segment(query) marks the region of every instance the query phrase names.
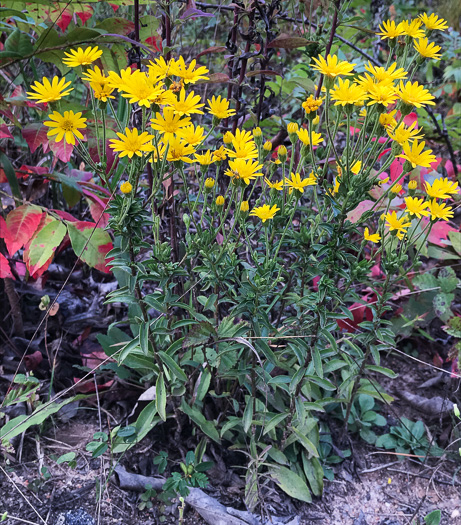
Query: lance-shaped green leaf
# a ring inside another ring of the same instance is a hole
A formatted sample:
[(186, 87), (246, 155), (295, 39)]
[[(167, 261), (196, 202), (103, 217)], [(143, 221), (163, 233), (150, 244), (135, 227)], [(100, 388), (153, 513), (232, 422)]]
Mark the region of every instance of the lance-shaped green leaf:
[(61, 243), (67, 232), (66, 225), (61, 221), (54, 219), (33, 235), (27, 254), (26, 264), (30, 273), (33, 274), (48, 262), (53, 256), (57, 248)]

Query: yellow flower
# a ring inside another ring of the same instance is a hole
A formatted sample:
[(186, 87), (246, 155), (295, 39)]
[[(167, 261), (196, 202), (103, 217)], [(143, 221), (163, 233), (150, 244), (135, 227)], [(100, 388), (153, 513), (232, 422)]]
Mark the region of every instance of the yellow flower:
[(211, 151), (207, 150), (204, 154), (196, 154), (194, 155), (197, 162), (202, 166), (208, 166), (215, 162), (216, 160), (213, 156)]
[(183, 140), (188, 144), (194, 146), (198, 145), (202, 142), (205, 135), (204, 127), (199, 126), (195, 127), (191, 124), (189, 126), (182, 128), (178, 131), (177, 136)]
[(436, 161), (436, 157), (432, 154), (432, 150), (423, 151), (425, 144), (424, 140), (419, 142), (416, 138), (411, 145), (408, 141), (402, 145), (404, 153), (397, 156), (405, 159), (409, 161), (414, 169), (417, 166), (426, 167), (430, 167), (431, 164)]
[(233, 182), (235, 182), (242, 179), (247, 186), (251, 181), (257, 177), (262, 176), (262, 173), (258, 173), (263, 166), (256, 161), (250, 160), (247, 161), (243, 159), (237, 158), (237, 159), (229, 161), (229, 169), (225, 173), (227, 176), (231, 177)]
[(391, 139), (395, 140), (398, 144), (403, 145), (405, 142), (409, 142), (415, 139), (420, 139), (424, 136), (420, 129), (414, 129), (417, 123), (415, 120), (410, 126), (406, 127), (403, 121), (398, 126), (393, 129), (388, 129), (387, 133)]
[(433, 101), (435, 97), (430, 94), (430, 92), (421, 85), (420, 86), (416, 80), (412, 85), (411, 81), (407, 82), (405, 86), (401, 80), (399, 87), (397, 91), (399, 98), (405, 103), (411, 106), (414, 106), (418, 108), (423, 107), (426, 105), (436, 105)]
[(356, 174), (357, 175), (360, 171), (362, 164), (362, 162), (361, 161), (357, 161), (352, 165), (351, 169), (352, 173)]
[(441, 219), (447, 221), (454, 216), (452, 208), (443, 203), (439, 203), (434, 199), (429, 202), (428, 206), (431, 214), (431, 220), (436, 221), (437, 219)]
[(212, 190), (215, 184), (215, 180), (212, 178), (210, 177), (205, 180), (205, 188), (208, 190)]
[(164, 107), (163, 111), (163, 115), (160, 113), (156, 113), (156, 118), (151, 119), (151, 125), (152, 129), (156, 130), (164, 136), (165, 140), (167, 140), (176, 133), (183, 128), (189, 125), (191, 121), (189, 117), (183, 118), (179, 115), (176, 115), (173, 108)]
[(82, 74), (82, 79), (91, 83), (92, 82), (103, 84), (109, 82), (109, 77), (105, 76), (103, 71), (97, 66), (95, 66), (94, 69), (89, 69)]
[(386, 128), (394, 128), (397, 124), (397, 122), (394, 116), (396, 114), (396, 110), (391, 111), (393, 112), (387, 113), (382, 113), (379, 117), (379, 121), (382, 126)]
[(138, 71), (138, 74), (132, 74), (126, 81), (123, 91), (122, 96), (128, 99), (131, 104), (137, 103), (140, 106), (144, 106), (148, 108), (154, 103), (156, 103), (158, 96), (164, 93), (164, 89), (158, 84), (153, 84), (146, 74)]
[(270, 141), (266, 141), (263, 146), (264, 151), (269, 152), (272, 150), (272, 142)]
[(224, 144), (228, 144), (232, 143), (233, 139), (234, 139), (234, 135), (229, 131), (228, 131), (224, 134), (223, 139)]
[(179, 99), (172, 101), (170, 105), (174, 108), (176, 114), (180, 115), (203, 114), (203, 112), (199, 109), (205, 105), (200, 103), (201, 99), (199, 95), (195, 95), (193, 90), (186, 97), (186, 93), (184, 89), (181, 89)]
[(224, 206), (225, 202), (225, 200), (223, 196), (219, 195), (216, 199), (216, 204), (219, 208), (220, 207)]
[(82, 112), (75, 113), (72, 111), (65, 111), (63, 115), (56, 111), (55, 111), (47, 117), (51, 120), (49, 121), (45, 121), (44, 125), (51, 128), (47, 133), (48, 138), (56, 134), (55, 141), (59, 142), (64, 139), (65, 142), (72, 145), (75, 145), (75, 137), (82, 140), (84, 135), (78, 130), (86, 128), (86, 118), (81, 118)]
[(323, 102), (323, 99), (321, 98), (316, 99), (313, 95), (310, 95), (302, 104), (303, 109), (305, 110), (306, 114), (310, 114), (312, 112), (316, 112)]
[(180, 77), (185, 84), (191, 84), (195, 83), (200, 80), (207, 80), (210, 78), (205, 75), (210, 71), (205, 67), (200, 65), (196, 70), (196, 60), (192, 60), (192, 62), (187, 67), (183, 58), (181, 55), (174, 65), (174, 75)]
[(403, 21), (400, 24), (403, 30), (403, 34), (404, 34), (413, 38), (424, 38), (425, 34), (424, 30), (421, 29), (422, 21), (419, 19), (413, 19), (415, 20)]
[(421, 57), (427, 58), (431, 58), (436, 60), (440, 60), (441, 54), (437, 53), (441, 50), (441, 47), (434, 44), (433, 42), (429, 43), (427, 38), (422, 38), (417, 41), (414, 45), (415, 50), (418, 52)]
[(108, 98), (113, 99), (116, 98), (112, 95), (111, 95), (114, 90), (108, 83), (103, 84), (90, 82), (90, 86), (93, 90), (95, 98), (103, 102), (107, 102)]
[(338, 83), (331, 91), (331, 99), (335, 101), (335, 106), (340, 105), (345, 106), (349, 104), (354, 105), (360, 105), (364, 103), (368, 96), (364, 89), (356, 83), (351, 83), (348, 79), (344, 80), (339, 77)]
[(447, 199), (451, 197), (451, 195), (457, 194), (459, 190), (458, 187), (458, 182), (452, 182), (447, 178), (435, 179), (432, 185), (427, 182), (425, 183), (427, 195), (432, 198)]
[(374, 243), (378, 243), (381, 239), (381, 235), (380, 237), (379, 233), (372, 234), (371, 235), (368, 227), (366, 227), (364, 231), (364, 239), (367, 241), (373, 242)]
[[(308, 129), (302, 128), (298, 131), (298, 137), (301, 142), (305, 145), (308, 146), (310, 145), (310, 141)], [(312, 145), (315, 146), (322, 143), (323, 142), (323, 138), (321, 134), (313, 131), (312, 134)]]
[(312, 69), (318, 70), (322, 74), (330, 78), (334, 78), (341, 75), (347, 76), (352, 74), (352, 70), (356, 64), (351, 64), (346, 61), (339, 61), (338, 56), (334, 55), (328, 55), (326, 61), (322, 55), (317, 58), (313, 58), (315, 65), (312, 66)]
[(387, 85), (383, 83), (379, 83), (372, 86), (368, 91), (370, 100), (367, 105), (380, 104), (385, 107), (394, 103), (398, 97), (395, 88), (391, 85)]
[(286, 161), (288, 152), (286, 146), (282, 144), (282, 145), (279, 146), (277, 150), (277, 155), (279, 161), (284, 162)]
[(256, 127), (255, 129), (254, 127), (252, 134), (253, 132), (253, 138), (258, 138), (262, 136), (262, 131), (260, 127)]
[(142, 73), (138, 70), (133, 70), (129, 67), (121, 70), (119, 75), (113, 71), (110, 71), (107, 78), (110, 86), (121, 91), (125, 89), (129, 85), (131, 77), (133, 76), (137, 77)]
[(187, 156), (194, 154), (195, 150), (193, 146), (189, 144), (187, 144), (182, 140), (178, 137), (174, 136), (169, 139), (168, 144), (169, 148), (168, 149), (167, 160), (171, 162), (179, 161), (183, 161), (187, 163), (195, 162)]
[(328, 193), (333, 196), (337, 194), (339, 192), (340, 184), (340, 179), (338, 176), (335, 180), (334, 185), (332, 190), (327, 190)]
[(221, 162), (227, 159), (227, 153), (223, 145), (221, 147), (214, 151), (213, 152), (213, 156), (216, 162)]
[(123, 194), (130, 194), (133, 188), (130, 182), (126, 181), (120, 185), (120, 189)]
[(135, 155), (140, 156), (144, 153), (152, 151), (153, 149), (151, 142), (154, 136), (144, 132), (139, 135), (137, 128), (130, 130), (129, 128), (125, 128), (125, 135), (119, 132), (116, 133), (120, 140), (115, 139), (111, 139), (110, 148), (119, 153), (121, 158), (125, 156), (131, 158)]
[(390, 231), (395, 231), (399, 233), (406, 233), (405, 230), (411, 226), (411, 222), (405, 222), (409, 220), (408, 219), (407, 215), (403, 215), (402, 217), (398, 218), (396, 213), (394, 210), (392, 213), (388, 212), (384, 217), (386, 221)]
[(299, 128), (298, 124), (295, 122), (289, 122), (287, 126), (287, 131), (289, 135), (294, 134), (296, 134)]
[(283, 180), (279, 181), (271, 182), (269, 179), (265, 178), (263, 179), (270, 188), (278, 191), (282, 191), (283, 189)]
[(150, 61), (148, 67), (149, 76), (157, 81), (163, 80), (167, 77), (174, 75), (176, 70), (176, 62), (173, 58), (166, 62), (163, 56), (153, 61), (155, 62)]
[(412, 179), (414, 180), (409, 181), (408, 185), (408, 189), (412, 191), (417, 189), (417, 180), (416, 180)]
[(285, 185), (289, 187), (289, 193), (291, 194), (293, 190), (297, 190), (302, 193), (304, 193), (304, 187), (312, 185), (316, 185), (317, 183), (316, 179), (311, 177), (302, 179), (299, 173), (291, 173), (291, 179), (285, 178)]
[(70, 93), (74, 88), (66, 89), (72, 82), (66, 82), (65, 76), (60, 79), (56, 76), (54, 76), (51, 82), (45, 77), (43, 77), (41, 85), (37, 80), (30, 88), (37, 93), (27, 91), (28, 99), (35, 100), (39, 103), (45, 103), (59, 100)]
[(242, 201), (240, 207), (240, 212), (243, 213), (247, 213), (249, 210), (249, 205), (248, 201)]
[(232, 139), (232, 145), (235, 151), (228, 149), (226, 151), (230, 158), (245, 159), (245, 160), (258, 158), (258, 153), (256, 145), (253, 139), (252, 133), (244, 130), (237, 129), (235, 135)]
[(390, 189), (391, 193), (398, 195), (402, 190), (402, 185), (398, 183), (396, 184), (394, 184)]
[(229, 109), (229, 101), (226, 99), (219, 96), (217, 97), (213, 96), (211, 100), (208, 99), (207, 101), (209, 105), (207, 109), (208, 109), (209, 113), (221, 120), (229, 117), (235, 114), (235, 109)]
[(253, 209), (250, 213), (251, 216), (256, 216), (261, 219), (264, 224), (267, 220), (273, 219), (274, 215), (275, 217), (276, 212), (280, 210), (276, 205), (270, 206), (266, 204), (262, 205), (264, 206), (257, 207)]
[(426, 209), (429, 203), (428, 202), (424, 202), (422, 198), (411, 197), (411, 196), (404, 199), (406, 204), (406, 210), (409, 215), (414, 215), (419, 219), (424, 216), (425, 217), (429, 215), (429, 213)]
[(427, 30), (438, 30), (443, 31), (449, 27), (446, 22), (443, 18), (439, 18), (434, 12), (429, 16), (425, 13), (419, 15), (419, 17), (425, 26)]
[(92, 64), (96, 60), (102, 55), (103, 51), (96, 46), (94, 48), (90, 47), (83, 49), (79, 47), (78, 50), (71, 50), (68, 54), (67, 52), (63, 53), (69, 58), (62, 59), (63, 63), (69, 67), (75, 67)]
[(397, 63), (395, 62), (388, 67), (388, 69), (378, 66), (374, 66), (369, 62), (364, 68), (371, 73), (375, 77), (378, 82), (392, 80), (392, 81), (404, 79), (407, 77), (408, 73), (402, 68), (396, 69)]
[(376, 34), (380, 36), (382, 41), (387, 38), (392, 39), (403, 35), (403, 29), (400, 24), (396, 26), (395, 21), (387, 20), (389, 21), (384, 21), (380, 27), (381, 32)]

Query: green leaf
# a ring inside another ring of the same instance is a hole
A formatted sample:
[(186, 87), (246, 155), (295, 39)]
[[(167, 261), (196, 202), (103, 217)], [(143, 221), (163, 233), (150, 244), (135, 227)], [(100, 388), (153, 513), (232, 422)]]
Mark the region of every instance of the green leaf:
[(15, 16), (27, 21), (27, 15), (18, 10), (4, 7), (0, 7), (0, 18), (4, 18), (6, 19)]
[(187, 382), (187, 377), (183, 370), (179, 366), (173, 358), (169, 355), (162, 351), (158, 352), (160, 358), (163, 362), (168, 368), (171, 373), (175, 375), (178, 379), (184, 382)]
[(33, 47), (29, 36), (18, 29), (16, 29), (7, 39), (4, 45), (4, 50), (7, 51), (17, 53), (22, 57), (29, 54), (33, 52)]
[(143, 323), (140, 325), (139, 334), (139, 339), (141, 350), (145, 355), (148, 355), (149, 351), (149, 324), (147, 323)]
[(206, 395), (210, 386), (211, 378), (212, 377), (210, 372), (207, 367), (201, 374), (199, 378), (200, 382), (197, 389), (197, 393), (196, 398), (198, 401), (202, 401)]
[(57, 464), (60, 464), (72, 461), (75, 459), (76, 455), (76, 453), (74, 452), (70, 452), (60, 456), (56, 461)]
[(219, 444), (220, 442), (219, 434), (215, 426), (215, 424), (205, 419), (205, 417), (195, 408), (189, 406), (186, 402), (184, 398), (182, 398), (180, 407), (183, 412), (190, 417), (193, 422), (198, 425), (201, 430), (212, 439)]
[(306, 453), (302, 451), (302, 456), (303, 468), (306, 478), (312, 491), (316, 496), (320, 497), (323, 492), (323, 478), (324, 474), (322, 466), (318, 458), (314, 457), (309, 459)]
[(105, 255), (112, 247), (111, 239), (108, 233), (101, 228), (95, 227), (95, 223), (80, 221), (68, 222), (68, 228), (70, 240), (75, 253), (79, 257), (90, 266), (95, 268), (107, 274), (109, 270), (106, 266)]
[(441, 521), (441, 510), (438, 510), (438, 509), (431, 512), (423, 518), (426, 524), (427, 525), (439, 525)]
[(320, 456), (314, 444), (301, 432), (297, 429), (293, 427), (292, 429), (294, 434), (296, 435), (297, 439), (304, 447), (310, 455), (311, 456), (316, 457)]
[(278, 426), (282, 421), (288, 417), (289, 413), (280, 413), (282, 414), (278, 414), (270, 419), (266, 426), (265, 424), (263, 435), (265, 435)]
[(313, 501), (309, 489), (303, 479), (293, 471), (285, 467), (281, 466), (279, 467), (269, 467), (269, 473), (276, 483), (285, 493), (294, 498), (309, 503)]
[(66, 226), (62, 221), (56, 220), (52, 220), (32, 237), (30, 245), (25, 256), (27, 265), (30, 273), (33, 274), (48, 262), (64, 238), (67, 232)]
[(373, 365), (366, 365), (365, 369), (372, 371), (377, 372), (384, 375), (389, 378), (394, 379), (398, 377), (398, 374), (393, 371), (392, 370), (385, 367)]
[(167, 397), (165, 385), (164, 378), (162, 373), (160, 373), (157, 380), (156, 387), (156, 405), (157, 411), (162, 420), (166, 422), (166, 405)]
[(250, 396), (251, 397), (247, 398), (246, 405), (244, 410), (243, 419), (243, 424), (244, 432), (247, 434), (251, 426), (253, 419), (253, 398)]
[(11, 191), (14, 197), (21, 201), (22, 199), (18, 181), (14, 170), (12, 165), (6, 155), (0, 150), (0, 165), (2, 165), (5, 174), (8, 182), (10, 186)]

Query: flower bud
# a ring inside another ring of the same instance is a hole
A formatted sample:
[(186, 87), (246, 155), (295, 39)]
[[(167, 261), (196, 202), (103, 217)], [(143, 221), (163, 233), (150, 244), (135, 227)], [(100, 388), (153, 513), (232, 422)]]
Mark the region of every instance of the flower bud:
[(298, 138), (297, 132), (299, 128), (297, 123), (296, 122), (292, 122), (287, 125), (287, 130), (291, 143), (294, 144), (297, 142)]
[(397, 183), (393, 186), (392, 186), (390, 190), (393, 194), (397, 195), (401, 192), (402, 188), (402, 185)]
[(223, 196), (219, 195), (216, 199), (216, 206), (220, 207), (224, 206), (225, 202), (225, 200)]
[(415, 180), (410, 180), (408, 184), (409, 195), (412, 196), (415, 194), (417, 187), (417, 181)]
[(278, 158), (281, 162), (285, 162), (287, 158), (287, 149), (284, 145), (280, 145), (277, 151)]
[(255, 143), (260, 147), (263, 141), (262, 130), (258, 127), (256, 127), (253, 131), (253, 137), (255, 141)]
[(454, 415), (459, 418), (460, 418), (460, 411), (457, 405), (458, 404), (454, 404), (453, 408), (454, 412)]
[(249, 212), (249, 205), (248, 201), (242, 201), (240, 207), (240, 212), (244, 214)]
[(312, 124), (315, 125), (317, 125), (319, 123), (320, 119), (319, 115), (318, 115), (312, 120)]
[(269, 152), (272, 150), (272, 145), (271, 141), (266, 141), (263, 146), (264, 151)]
[(187, 230), (189, 230), (190, 225), (191, 221), (191, 219), (189, 215), (188, 214), (184, 214), (183, 216), (183, 220)]
[(229, 131), (228, 131), (224, 134), (223, 139), (224, 144), (230, 144), (234, 138), (234, 135)]
[(205, 192), (208, 193), (213, 189), (215, 185), (215, 180), (212, 178), (210, 177), (205, 180)]
[(120, 187), (120, 189), (123, 194), (127, 194), (131, 193), (133, 188), (131, 183), (127, 181), (123, 183), (122, 183)]

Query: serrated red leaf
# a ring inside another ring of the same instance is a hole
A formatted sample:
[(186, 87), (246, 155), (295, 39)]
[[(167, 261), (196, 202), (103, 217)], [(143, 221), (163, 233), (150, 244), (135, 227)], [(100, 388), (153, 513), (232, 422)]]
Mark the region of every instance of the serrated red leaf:
[(34, 153), (41, 145), (43, 149), (43, 153), (47, 152), (49, 148), (49, 143), (47, 135), (47, 128), (41, 124), (31, 124), (21, 130), (22, 136), (26, 141), (32, 153)]
[(106, 267), (109, 260), (106, 261), (105, 256), (113, 247), (111, 239), (108, 233), (101, 228), (96, 227), (96, 223), (83, 221), (77, 221), (72, 223), (68, 223), (68, 231), (72, 246), (77, 256), (81, 258), (84, 262), (102, 272), (106, 273), (110, 273), (110, 268)]
[(11, 269), (8, 261), (4, 255), (0, 253), (0, 278), (10, 278), (14, 280), (15, 279), (11, 271)]
[(9, 236), (4, 239), (10, 256), (14, 255), (18, 250), (28, 243), (39, 226), (43, 215), (42, 209), (34, 205), (22, 205), (10, 212), (6, 219), (6, 225), (9, 231)]

